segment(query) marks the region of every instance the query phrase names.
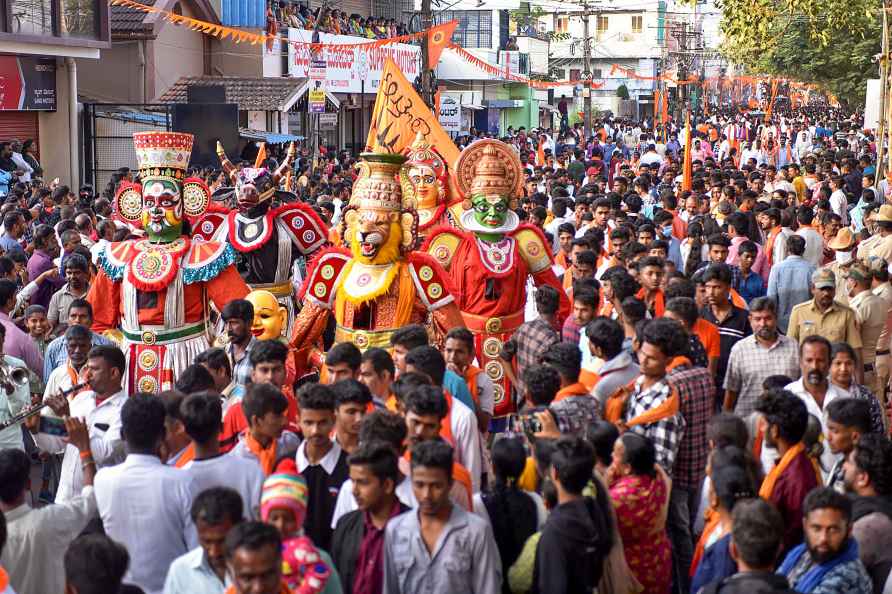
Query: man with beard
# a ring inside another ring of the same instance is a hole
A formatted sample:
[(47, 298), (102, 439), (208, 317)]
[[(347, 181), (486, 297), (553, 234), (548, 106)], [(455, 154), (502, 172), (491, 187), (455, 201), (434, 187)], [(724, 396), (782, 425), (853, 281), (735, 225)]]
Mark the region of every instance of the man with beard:
[(843, 482), (847, 493), (854, 496), (852, 514), (852, 536), (858, 542), (859, 556), (874, 584), (874, 592), (882, 591), (892, 565), (892, 444), (887, 437), (877, 434), (868, 434), (862, 436), (849, 452), (843, 465)]
[(819, 269), (811, 276), (811, 292), (814, 298), (794, 307), (791, 312), (787, 332), (789, 337), (802, 343), (809, 336), (820, 335), (830, 342), (845, 342), (855, 349), (858, 362), (856, 366), (856, 379), (863, 384), (862, 349), (862, 338), (857, 326), (857, 317), (852, 309), (835, 301), (836, 279), (833, 271), (826, 269)]
[(254, 315), (253, 305), (249, 301), (241, 299), (230, 301), (224, 308), (221, 314), (229, 343), (226, 349), (232, 368), (232, 378), (239, 395), (243, 395), (245, 388), (250, 381), (252, 366), (250, 360), (250, 354), (256, 340), (251, 331)]
[(760, 297), (751, 302), (748, 316), (753, 334), (739, 341), (731, 348), (724, 383), (725, 392), (723, 409), (727, 412), (733, 412), (744, 419), (753, 412), (756, 401), (761, 394), (763, 381), (773, 375), (783, 375), (794, 378), (799, 376), (799, 356), (797, 342), (778, 332), (778, 320), (775, 302), (769, 297)]
[(845, 496), (829, 488), (820, 488), (813, 491), (805, 498), (803, 526), (805, 533), (805, 541), (796, 547), (787, 555), (778, 572), (786, 577), (794, 590), (803, 594), (839, 592), (850, 594), (872, 594), (873, 588), (864, 566), (860, 560), (857, 542), (851, 537), (852, 525), (852, 502)]
[(804, 529), (801, 523), (803, 499), (808, 492), (822, 483), (821, 474), (815, 463), (808, 457), (803, 440), (808, 424), (808, 412), (804, 403), (788, 390), (768, 390), (757, 402), (755, 409), (760, 415), (758, 432), (763, 436), (763, 447), (773, 448), (777, 453), (777, 463), (768, 474), (761, 485), (759, 496), (775, 506), (783, 518), (784, 533), (783, 546), (784, 553), (801, 541)]
[[(832, 347), (829, 341), (822, 336), (813, 335), (805, 338), (799, 348), (800, 372), (801, 376), (798, 380), (784, 387), (798, 397), (805, 403), (808, 413), (815, 416), (821, 423), (823, 437), (828, 433), (825, 413), (829, 404), (837, 399), (849, 397), (849, 393), (830, 382), (829, 377)], [(822, 473), (828, 473), (839, 457), (825, 447), (819, 460)]]

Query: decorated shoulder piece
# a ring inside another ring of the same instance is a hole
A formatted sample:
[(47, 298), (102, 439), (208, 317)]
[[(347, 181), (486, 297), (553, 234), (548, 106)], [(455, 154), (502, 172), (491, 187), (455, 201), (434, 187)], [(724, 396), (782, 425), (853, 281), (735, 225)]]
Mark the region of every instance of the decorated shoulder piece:
[(339, 282), (350, 259), (350, 252), (344, 249), (331, 247), (324, 250), (310, 263), (308, 273), (300, 292), (300, 297), (326, 309), (332, 309)]
[(529, 224), (522, 224), (511, 234), (518, 242), (520, 254), (530, 269), (531, 273), (535, 274), (550, 267), (553, 261), (546, 238), (538, 228)]
[(120, 282), (124, 277), (125, 272), (133, 254), (133, 247), (137, 240), (127, 240), (127, 241), (108, 243), (100, 253), (97, 259), (98, 268), (104, 272), (112, 281)]
[(418, 294), (425, 305), (430, 310), (435, 310), (454, 301), (453, 292), (448, 275), (434, 257), (420, 252), (412, 252), (408, 257), (410, 272)]
[(453, 227), (445, 225), (440, 225), (430, 230), (428, 235), (421, 248), (422, 251), (432, 255), (441, 266), (448, 269), (456, 250), (463, 240), (472, 238), (462, 231)]
[(235, 252), (230, 244), (211, 241), (209, 242), (192, 242), (191, 248), (183, 259), (183, 283), (187, 285), (199, 282), (206, 282), (215, 278), (225, 269), (235, 262)]
[(319, 215), (308, 204), (297, 202), (283, 205), (274, 211), (274, 216), (281, 222), (284, 229), (304, 255), (311, 254), (323, 245), (327, 239), (329, 230)]
[(197, 241), (211, 241), (215, 239), (223, 226), (227, 217), (226, 213), (218, 212), (208, 212), (193, 225), (193, 239)]

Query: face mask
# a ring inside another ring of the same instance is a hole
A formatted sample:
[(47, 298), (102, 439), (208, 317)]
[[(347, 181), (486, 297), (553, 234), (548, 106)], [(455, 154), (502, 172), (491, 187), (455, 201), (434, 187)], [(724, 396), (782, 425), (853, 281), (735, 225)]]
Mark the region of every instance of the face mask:
[(661, 228), (661, 232), (664, 236), (668, 236), (671, 235), (673, 228), (670, 224)]
[(849, 263), (853, 260), (853, 255), (851, 251), (846, 252), (838, 251), (835, 254), (835, 258), (837, 262), (842, 265)]

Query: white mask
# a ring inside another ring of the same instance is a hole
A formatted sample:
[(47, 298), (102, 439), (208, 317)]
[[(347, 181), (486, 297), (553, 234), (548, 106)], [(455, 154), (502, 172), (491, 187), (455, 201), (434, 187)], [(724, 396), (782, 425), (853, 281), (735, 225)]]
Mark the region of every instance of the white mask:
[(853, 256), (852, 251), (842, 252), (844, 251), (836, 251), (835, 254), (835, 258), (837, 262), (841, 265), (847, 264), (853, 260)]

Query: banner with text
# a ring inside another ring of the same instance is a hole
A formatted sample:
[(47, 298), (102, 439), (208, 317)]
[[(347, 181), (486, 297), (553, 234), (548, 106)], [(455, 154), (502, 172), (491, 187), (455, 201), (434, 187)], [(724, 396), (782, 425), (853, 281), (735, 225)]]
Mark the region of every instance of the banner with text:
[(52, 111), (56, 110), (56, 67), (55, 58), (20, 57), (12, 56), (0, 56), (0, 111), (13, 110), (41, 110)]
[[(420, 46), (396, 43), (383, 46), (367, 48), (360, 46), (343, 49), (323, 47), (321, 59), (326, 63), (326, 75), (325, 90), (336, 93), (375, 93), (378, 89), (386, 60), (391, 58), (407, 78), (412, 81), (419, 74), (420, 56)], [(289, 75), (298, 78), (309, 78), (312, 57), (307, 45), (296, 45), (292, 43), (288, 48)], [(361, 43), (364, 39), (359, 37), (320, 33), (319, 42), (323, 44), (340, 44)], [(288, 41), (310, 43), (314, 32), (302, 29), (288, 28)]]
[(445, 131), (452, 133), (457, 133), (461, 131), (461, 115), (460, 94), (456, 95), (446, 92), (441, 95), (439, 114), (439, 121)]

